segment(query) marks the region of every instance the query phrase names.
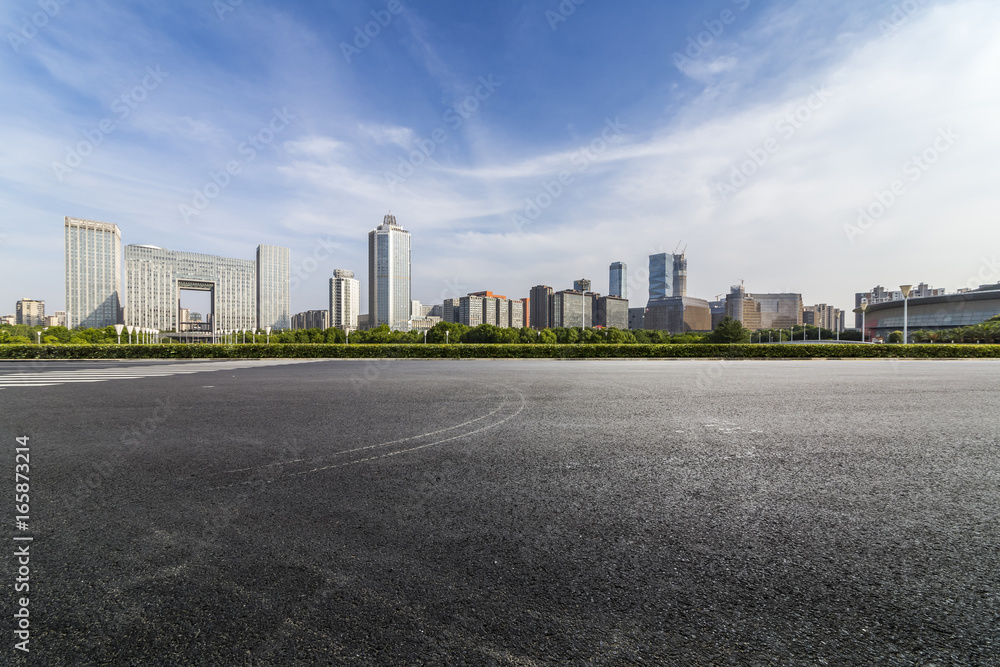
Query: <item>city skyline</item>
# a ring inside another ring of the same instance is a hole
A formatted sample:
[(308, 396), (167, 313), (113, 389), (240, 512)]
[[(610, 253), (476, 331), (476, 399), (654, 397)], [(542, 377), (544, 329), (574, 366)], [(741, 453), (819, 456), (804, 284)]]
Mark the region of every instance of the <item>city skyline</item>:
[[(584, 3), (564, 16), (557, 1), (441, 9), (402, 1), (397, 13), (358, 2), (334, 8), (223, 3), (229, 10), (187, 2), (102, 13), (63, 3), (30, 37), (19, 37), (27, 10), (13, 4), (0, 9), (9, 53), (0, 63), (6, 99), (0, 130), (9, 149), (2, 184), (8, 215), (0, 230), (0, 299), (12, 304), (27, 294), (64, 310), (59, 220), (66, 214), (128, 226), (128, 242), (248, 258), (258, 243), (290, 248), (296, 284), (290, 295), (292, 313), (323, 306), (334, 267), (363, 267), (369, 222), (391, 207), (423, 241), (414, 248), (413, 298), (429, 304), (484, 288), (522, 296), (536, 283), (564, 289), (573, 275), (601, 282), (610, 260), (630, 263), (629, 293), (646, 293), (645, 258), (687, 242), (701, 259), (687, 292), (709, 298), (743, 279), (755, 292), (803, 292), (807, 301), (849, 307), (857, 290), (919, 279), (954, 289), (1000, 280), (989, 213), (998, 206), (989, 176), (999, 131), (991, 121), (999, 93), (991, 81), (999, 60), (989, 30), (1000, 10), (989, 2), (847, 2), (820, 8), (811, 2), (639, 3), (626, 8)], [(373, 14), (390, 19), (359, 47)], [(273, 43), (272, 58), (253, 52), (253, 41)]]
[[(152, 245), (127, 244), (121, 249), (122, 232), (116, 224), (74, 218), (65, 216), (66, 302), (95, 299), (108, 292), (102, 300), (115, 304), (91, 308), (90, 320), (100, 311), (107, 322), (114, 320), (160, 330), (176, 330), (175, 323), (167, 323), (174, 309), (170, 290), (177, 292), (177, 285), (168, 287), (175, 269), (170, 268), (183, 256), (178, 266), (209, 262), (206, 275), (216, 273), (215, 264), (220, 262), (249, 267), (245, 281), (252, 292), (246, 297), (230, 297), (233, 302), (252, 301), (253, 313), (228, 316), (219, 324), (220, 330), (248, 326), (244, 321), (255, 320), (258, 330), (268, 326), (276, 330), (295, 328), (288, 306), (290, 288), (294, 281), (289, 281), (290, 253), (287, 248), (261, 245), (256, 249), (256, 261), (237, 260), (198, 253), (171, 251)], [(385, 294), (400, 292), (404, 298), (390, 298), (380, 321), (364, 327), (385, 323), (395, 330), (409, 330), (412, 319), (423, 316), (404, 307), (405, 303), (419, 305), (421, 301), (405, 299), (410, 293), (410, 233), (398, 225), (393, 214), (387, 214), (380, 225), (369, 232), (369, 295), (374, 294), (378, 288), (373, 278), (377, 273)], [(680, 254), (660, 253), (649, 255), (649, 300), (646, 309), (666, 298), (686, 296), (687, 270), (686, 247)], [(351, 329), (358, 327), (360, 283), (351, 270), (335, 269), (329, 283), (327, 311), (332, 326), (344, 329), (343, 319)], [(921, 283), (913, 289), (912, 298), (960, 293), (991, 285), (981, 283), (976, 286), (961, 287), (952, 292)], [(617, 296), (615, 286), (626, 285), (627, 266), (622, 262), (612, 262), (609, 267), (609, 296)], [(877, 286), (868, 295), (868, 302), (902, 299), (902, 292)], [(184, 284), (180, 289), (188, 290), (185, 302), (195, 305), (204, 286)], [(845, 311), (835, 305), (817, 304), (816, 309), (826, 318)], [(572, 291), (590, 293), (592, 280), (586, 278), (573, 280)], [(797, 293), (802, 317), (812, 317), (813, 306), (806, 306), (801, 293)], [(188, 268), (180, 272), (197, 279), (199, 270)], [(139, 305), (140, 314), (126, 307), (129, 301)], [(707, 309), (708, 300), (687, 298), (688, 302), (698, 302)], [(233, 278), (213, 278), (219, 287)], [(731, 286), (730, 295), (745, 288), (741, 284)], [(116, 265), (122, 267), (120, 274), (108, 275)], [(859, 302), (864, 293), (855, 293), (855, 307)], [(80, 256), (89, 257), (89, 264), (80, 264)], [(200, 307), (212, 309), (211, 298)], [(652, 328), (671, 328), (662, 322)], [(320, 311), (310, 308), (297, 315)], [(348, 278), (351, 285), (346, 288), (341, 283)], [(55, 311), (68, 320), (66, 311)], [(592, 313), (596, 324), (597, 304)], [(163, 256), (148, 257), (151, 251)], [(99, 281), (90, 274), (100, 273)], [(476, 292), (481, 296), (492, 292)], [(117, 310), (118, 316), (107, 314)], [(386, 316), (391, 309), (395, 316)]]

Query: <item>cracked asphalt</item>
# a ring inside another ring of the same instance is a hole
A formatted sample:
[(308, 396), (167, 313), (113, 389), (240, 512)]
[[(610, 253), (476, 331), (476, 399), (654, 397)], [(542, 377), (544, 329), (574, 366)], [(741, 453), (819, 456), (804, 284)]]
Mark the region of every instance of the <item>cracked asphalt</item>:
[[(225, 368), (175, 375), (0, 389), (0, 430), (12, 494), (15, 436), (31, 436), (31, 653), (12, 650), (10, 614), (0, 663), (52, 665), (573, 664), (614, 665), (1000, 664), (1000, 363), (988, 361), (738, 361), (694, 360), (334, 361)], [(0, 363), (0, 379), (22, 371), (136, 369), (141, 363)], [(14, 607), (14, 558), (5, 559), (6, 609)]]

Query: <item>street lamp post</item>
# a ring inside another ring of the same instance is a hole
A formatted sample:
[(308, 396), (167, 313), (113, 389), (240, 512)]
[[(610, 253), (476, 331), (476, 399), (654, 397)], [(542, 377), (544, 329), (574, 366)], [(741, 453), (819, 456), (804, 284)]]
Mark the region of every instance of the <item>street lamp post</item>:
[(865, 341), (866, 333), (866, 310), (868, 306), (868, 302), (863, 300), (859, 307), (861, 311), (862, 315), (862, 343), (866, 342)]
[(269, 346), (269, 337), (272, 329), (269, 325), (265, 329), (267, 343)]
[(903, 335), (904, 333), (903, 342), (904, 344), (908, 343), (908, 316), (907, 307), (909, 295), (913, 285), (904, 284), (899, 287), (903, 295), (904, 305), (904, 322)]
[(124, 324), (115, 324), (114, 327), (115, 330), (118, 338), (118, 343), (120, 346), (121, 340), (121, 335), (124, 328)]
[(129, 343), (131, 346), (132, 342), (132, 334), (135, 327), (132, 325), (127, 325), (127, 327), (126, 327), (129, 337)]

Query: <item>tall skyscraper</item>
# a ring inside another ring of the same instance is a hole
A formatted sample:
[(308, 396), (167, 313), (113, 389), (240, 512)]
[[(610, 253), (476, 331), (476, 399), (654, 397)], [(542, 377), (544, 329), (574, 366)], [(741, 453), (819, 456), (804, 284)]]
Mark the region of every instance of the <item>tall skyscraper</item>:
[(257, 249), (257, 328), (262, 329), (269, 326), (277, 330), (291, 328), (290, 286), (291, 282), (290, 249), (267, 245), (260, 245)]
[(610, 265), (609, 280), (609, 290), (608, 295), (627, 299), (627, 265), (623, 262), (615, 262)]
[(671, 297), (686, 297), (687, 269), (687, 262), (684, 254), (658, 253), (649, 256), (649, 300)]
[(121, 316), (121, 232), (117, 225), (68, 217), (64, 218), (65, 241), (66, 305), (69, 328), (101, 328), (119, 323)]
[(649, 256), (649, 299), (643, 318), (643, 328), (668, 331), (673, 334), (691, 331), (711, 331), (711, 308), (707, 301), (687, 296), (687, 261), (684, 253), (677, 254), (661, 253)]
[(333, 276), (330, 280), (330, 326), (346, 330), (357, 330), (358, 326), (360, 291), (360, 282), (354, 278), (354, 271), (340, 269), (336, 269)]
[(408, 330), (411, 317), (411, 248), (410, 233), (397, 224), (394, 216), (389, 214), (384, 217), (383, 223), (369, 233), (369, 326), (373, 328), (386, 324), (393, 330)]

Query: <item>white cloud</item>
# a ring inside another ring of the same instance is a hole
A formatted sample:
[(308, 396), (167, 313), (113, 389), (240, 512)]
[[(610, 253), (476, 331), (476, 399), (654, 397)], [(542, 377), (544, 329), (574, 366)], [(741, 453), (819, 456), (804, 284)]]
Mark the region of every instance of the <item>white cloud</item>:
[(407, 150), (411, 149), (413, 144), (414, 134), (413, 130), (410, 128), (388, 125), (363, 123), (358, 126), (360, 132), (374, 141), (378, 146), (391, 145), (395, 145)]

